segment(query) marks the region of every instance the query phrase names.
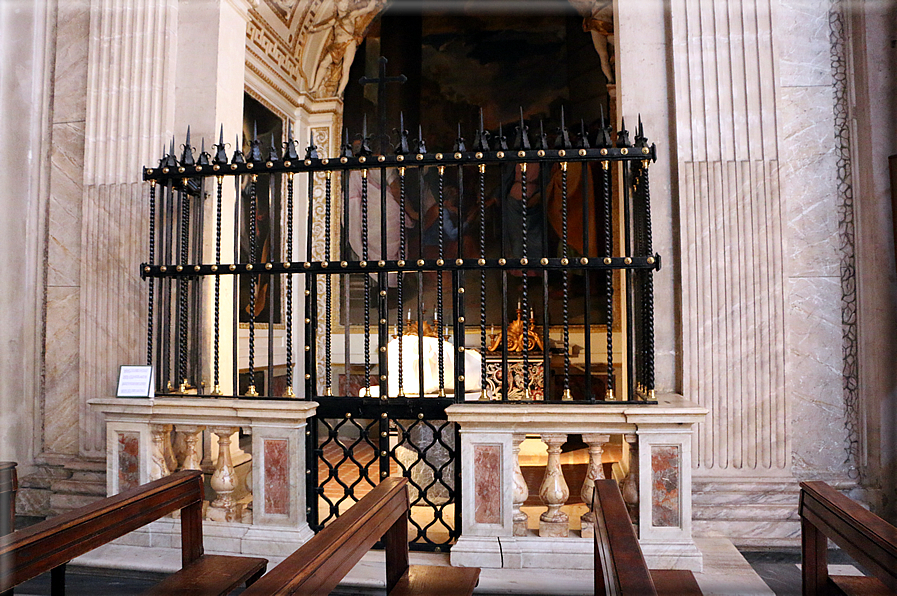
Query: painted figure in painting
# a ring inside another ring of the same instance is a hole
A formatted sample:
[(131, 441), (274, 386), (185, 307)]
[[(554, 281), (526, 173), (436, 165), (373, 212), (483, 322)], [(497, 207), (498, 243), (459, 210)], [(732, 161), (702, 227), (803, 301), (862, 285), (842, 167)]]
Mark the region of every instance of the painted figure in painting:
[(382, 0), (341, 0), (335, 0), (334, 15), (311, 29), (310, 34), (329, 29), (328, 40), (315, 73), (312, 87), (321, 96), (341, 96), (348, 82), (349, 73), (358, 45), (363, 41), (365, 32), (378, 11), (384, 5)]
[(611, 53), (613, 49), (614, 39), (613, 16), (613, 2), (609, 0), (594, 0), (590, 1), (574, 0), (572, 3), (583, 16), (583, 30), (589, 33), (596, 51), (600, 57), (602, 71), (606, 78), (608, 83), (614, 83), (614, 74)]

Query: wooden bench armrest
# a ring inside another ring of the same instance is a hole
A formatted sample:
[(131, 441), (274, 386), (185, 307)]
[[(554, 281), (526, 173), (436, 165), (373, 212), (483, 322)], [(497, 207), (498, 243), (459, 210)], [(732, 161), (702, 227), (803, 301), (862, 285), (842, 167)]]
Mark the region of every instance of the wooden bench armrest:
[(805, 594), (822, 594), (828, 589), (827, 551), (827, 539), (830, 539), (891, 590), (897, 592), (897, 529), (822, 481), (801, 482), (799, 514), (801, 518), (802, 538), (802, 572)]
[(408, 544), (407, 531), (409, 503), (406, 478), (386, 478), (344, 513), (244, 592), (244, 596), (267, 596), (293, 594), (313, 595), (330, 593), (373, 545), (383, 537), (387, 552), (387, 590), (391, 589), (408, 568)]
[(594, 544), (595, 548), (595, 594), (618, 594), (622, 596), (656, 596), (657, 592), (640, 547), (616, 480), (595, 480), (592, 508), (595, 518)]
[(182, 560), (187, 564), (202, 555), (201, 512), (203, 493), (202, 473), (198, 471), (181, 471), (166, 477), (39, 523), (0, 539), (0, 589), (6, 589), (33, 578), (176, 510), (182, 510)]

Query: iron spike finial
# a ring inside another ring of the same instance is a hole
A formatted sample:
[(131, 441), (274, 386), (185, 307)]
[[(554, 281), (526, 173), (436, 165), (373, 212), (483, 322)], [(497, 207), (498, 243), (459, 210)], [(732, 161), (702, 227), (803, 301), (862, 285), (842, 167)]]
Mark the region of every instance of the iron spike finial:
[(417, 153), (422, 154), (426, 154), (427, 150), (425, 141), (423, 137), (422, 129), (422, 125), (419, 124), (419, 135), (417, 141)]
[(498, 139), (499, 144), (498, 145), (498, 149), (504, 151), (508, 150), (509, 148), (507, 144), (507, 138), (503, 134), (502, 128), (502, 124), (500, 122), (499, 126)]
[(198, 164), (202, 166), (210, 165), (210, 161), (211, 155), (205, 151), (205, 145), (204, 136), (201, 139), (201, 149), (198, 161)]
[(528, 137), (528, 128), (524, 121), (522, 106), (519, 108), (520, 118), (520, 122), (517, 128), (517, 135), (514, 143), (515, 149), (521, 150), (527, 150), (531, 149), (530, 141)]
[(544, 124), (542, 120), (540, 122), (539, 133), (537, 139), (537, 149), (543, 150), (547, 150), (549, 148), (546, 134), (544, 131)]
[(565, 124), (565, 114), (563, 106), (561, 108), (561, 125), (558, 131), (558, 135), (555, 140), (555, 149), (567, 149), (572, 148), (572, 144), (570, 140), (568, 131)]
[(644, 131), (640, 113), (638, 117), (638, 122), (636, 134), (635, 139), (635, 146), (640, 148), (647, 147), (647, 140), (644, 135)]
[(492, 151), (489, 145), (490, 133), (485, 130), (484, 123), (483, 110), (480, 106), (479, 115), (479, 129), (476, 134), (474, 142), (474, 150), (484, 152)]
[(236, 134), (235, 149), (231, 161), (232, 164), (245, 164), (246, 162), (245, 158), (242, 152), (242, 144), (240, 140), (240, 135)]
[(169, 152), (167, 157), (166, 164), (170, 168), (176, 168), (178, 165), (177, 159), (175, 153), (175, 140), (173, 135), (170, 142)]
[(165, 166), (168, 158), (168, 154), (166, 152), (166, 146), (164, 143), (163, 146), (161, 157), (159, 161), (159, 168), (161, 168)]
[(217, 145), (212, 146), (216, 149), (216, 153), (212, 163), (219, 165), (227, 164), (226, 146), (224, 142), (223, 131), (223, 123), (220, 127), (219, 141)]
[(457, 126), (458, 131), (458, 135), (454, 147), (454, 152), (466, 152), (466, 147), (465, 140), (462, 136), (461, 127), (460, 121)]
[(600, 106), (600, 124), (599, 129), (595, 143), (597, 148), (608, 148), (612, 147), (611, 137), (612, 131), (611, 126), (606, 125), (604, 112), (603, 110), (603, 106)]
[(399, 129), (397, 132), (399, 137), (399, 141), (395, 148), (395, 153), (398, 155), (402, 155), (410, 153), (410, 147), (408, 137), (409, 131), (405, 129), (403, 112), (400, 112), (400, 122)]
[(621, 118), (621, 130), (617, 134), (617, 147), (630, 147), (631, 145), (629, 137), (629, 132), (625, 126), (625, 118)]
[(279, 161), (279, 157), (275, 143), (275, 138), (273, 130), (271, 134), (267, 162), (275, 162)]
[(261, 143), (258, 138), (257, 129), (257, 124), (255, 121), (253, 124), (253, 138), (250, 144), (250, 148), (249, 161), (257, 163), (264, 161), (261, 153), (260, 148)]
[(363, 128), (361, 136), (361, 146), (358, 152), (358, 155), (363, 156), (368, 156), (372, 154), (372, 150), (369, 143), (370, 139), (368, 134), (366, 114), (363, 119)]
[(588, 137), (588, 133), (584, 124), (584, 120), (581, 118), (581, 130), (578, 135), (578, 142), (579, 148), (586, 149), (590, 148)]
[(344, 126), (343, 133), (343, 142), (341, 146), (340, 153), (341, 157), (351, 158), (354, 157), (354, 154), (351, 143), (350, 144), (348, 129)]
[(291, 122), (288, 122), (288, 137), (287, 141), (285, 145), (284, 159), (292, 161), (298, 159), (298, 153), (296, 149), (297, 141), (293, 137)]
[(317, 147), (315, 146), (313, 136), (313, 132), (309, 128), (309, 144), (307, 148), (306, 147), (305, 159), (318, 159), (319, 155), (317, 151)]

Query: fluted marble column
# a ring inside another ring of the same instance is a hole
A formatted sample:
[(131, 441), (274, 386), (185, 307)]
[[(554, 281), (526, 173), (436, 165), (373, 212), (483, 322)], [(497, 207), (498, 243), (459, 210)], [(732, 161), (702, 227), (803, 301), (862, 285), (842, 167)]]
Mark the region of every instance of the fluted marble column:
[(602, 464), (603, 446), (611, 439), (609, 434), (583, 434), (583, 441), (588, 445), (589, 459), (589, 465), (580, 493), (584, 503), (590, 510), (581, 516), (581, 537), (591, 539), (594, 535), (594, 515), (591, 510), (591, 506), (594, 493), (595, 481), (605, 477)]
[(564, 477), (560, 462), (561, 447), (567, 439), (567, 434), (543, 434), (542, 439), (548, 447), (548, 460), (544, 477), (540, 490), (540, 496), (543, 502), (548, 506), (548, 510), (540, 515), (539, 537), (567, 537), (569, 533), (569, 516), (560, 509), (566, 502), (569, 497), (569, 490)]

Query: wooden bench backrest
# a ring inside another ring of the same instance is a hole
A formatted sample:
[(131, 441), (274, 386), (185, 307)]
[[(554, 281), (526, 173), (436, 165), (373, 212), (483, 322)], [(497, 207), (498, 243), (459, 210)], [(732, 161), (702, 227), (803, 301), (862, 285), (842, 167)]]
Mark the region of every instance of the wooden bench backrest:
[(387, 478), (310, 540), (245, 591), (243, 596), (265, 596), (295, 594), (310, 595), (326, 595), (333, 591), (342, 579), (372, 547), (382, 537), (386, 548), (387, 592), (391, 590), (408, 567), (408, 523), (409, 501), (406, 478)]
[(801, 482), (800, 506), (799, 511), (802, 523), (803, 565), (805, 587), (815, 591), (803, 593), (815, 593), (817, 589), (821, 590), (828, 580), (827, 563), (827, 542), (823, 537), (829, 538), (852, 557), (855, 561), (892, 590), (897, 592), (897, 529), (893, 526), (823, 482)]
[(181, 510), (182, 544), (182, 559), (184, 566), (203, 555), (202, 536), (202, 513), (203, 485), (201, 471), (181, 471), (166, 477), (39, 523), (4, 537), (0, 538), (0, 589), (11, 587), (33, 578), (134, 530), (177, 510)]
[(641, 550), (618, 485), (614, 479), (595, 480), (595, 490), (593, 494), (592, 510), (595, 515), (594, 545), (595, 549), (595, 594), (604, 594), (608, 596), (656, 596), (657, 592)]

